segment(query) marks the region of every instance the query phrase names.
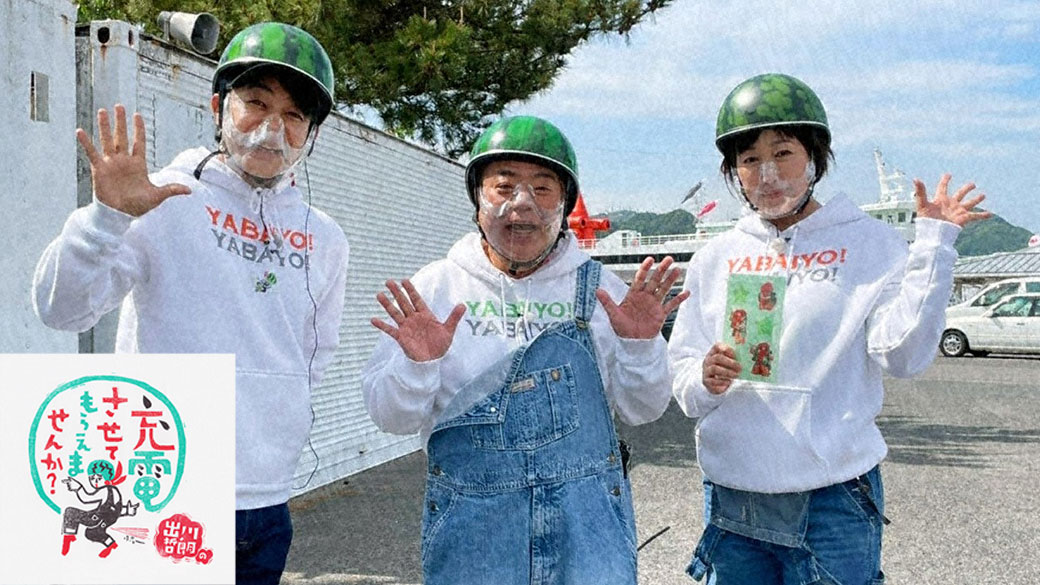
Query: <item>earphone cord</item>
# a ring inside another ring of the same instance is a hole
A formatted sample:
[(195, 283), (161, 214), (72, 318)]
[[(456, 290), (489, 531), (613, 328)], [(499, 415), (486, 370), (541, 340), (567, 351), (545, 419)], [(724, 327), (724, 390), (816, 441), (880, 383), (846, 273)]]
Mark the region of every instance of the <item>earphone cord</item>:
[[(307, 371), (308, 381), (308, 398), (311, 414), (311, 428), (313, 428), (316, 416), (311, 396), (312, 386), (312, 369), (318, 347), (317, 313), (318, 307), (311, 289), (309, 276), (310, 272), (310, 250), (305, 253), (304, 269), (305, 273), (305, 284), (307, 293), (312, 305), (312, 330), (314, 338), (314, 344), (309, 358)], [(310, 241), (309, 222), (312, 200), (311, 182), (306, 157), (303, 164), (307, 185), (307, 207), (304, 225), (304, 232), (308, 242)], [(314, 466), (302, 486), (293, 486), (297, 490), (302, 489), (308, 486), (314, 477), (320, 466), (320, 460), (309, 434), (307, 444), (315, 460)]]

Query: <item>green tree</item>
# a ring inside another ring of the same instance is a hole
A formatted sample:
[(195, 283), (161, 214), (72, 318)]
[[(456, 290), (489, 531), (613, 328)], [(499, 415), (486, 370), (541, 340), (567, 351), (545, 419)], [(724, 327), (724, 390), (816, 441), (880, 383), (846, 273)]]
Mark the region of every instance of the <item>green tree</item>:
[(235, 31), (255, 22), (276, 20), (294, 24), (314, 34), (329, 52), (337, 73), (337, 100), (342, 108), (372, 107), (380, 116), (386, 129), (398, 135), (416, 138), (454, 157), (464, 152), (475, 137), (510, 104), (549, 88), (573, 49), (597, 35), (627, 35), (635, 25), (675, 0), (262, 0), (213, 2), (209, 0), (81, 0), (80, 20), (112, 18), (144, 23), (149, 31), (156, 34), (155, 18), (161, 10), (209, 11), (222, 22), (221, 48)]

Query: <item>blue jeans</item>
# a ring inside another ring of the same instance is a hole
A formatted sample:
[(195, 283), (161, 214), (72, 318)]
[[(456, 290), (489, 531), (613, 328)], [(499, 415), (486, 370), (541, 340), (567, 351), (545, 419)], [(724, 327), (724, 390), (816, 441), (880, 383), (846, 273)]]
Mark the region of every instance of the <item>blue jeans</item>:
[[(721, 528), (712, 521), (712, 505), (719, 505), (718, 489), (726, 490), (705, 481), (706, 516), (709, 520), (687, 572), (698, 581), (707, 573), (710, 583), (728, 585), (883, 585), (884, 577), (881, 567), (881, 548), (884, 498), (880, 470), (877, 466), (865, 475), (843, 483), (823, 487), (806, 493), (804, 512), (793, 509), (781, 510), (772, 518), (789, 518), (791, 530), (785, 531), (772, 524), (765, 531), (761, 525), (729, 527), (735, 530)], [(749, 509), (759, 505), (769, 506), (770, 494), (751, 494)], [(782, 506), (799, 500), (793, 497), (782, 501)], [(793, 540), (780, 545), (787, 537)]]
[[(630, 485), (624, 473), (610, 406), (605, 395), (588, 326), (596, 301), (599, 265), (590, 261), (580, 268), (576, 287), (575, 320), (555, 323), (513, 354), (505, 383), (478, 389), (483, 398), (460, 414), (436, 425), (427, 444), (428, 469), (421, 541), (424, 585), (571, 585), (576, 584), (635, 585), (637, 581), (636, 536)], [(485, 381), (479, 377), (455, 396), (466, 396)]]
[(287, 503), (250, 510), (236, 510), (236, 585), (277, 585), (285, 566), (287, 556), (292, 538), (293, 530)]

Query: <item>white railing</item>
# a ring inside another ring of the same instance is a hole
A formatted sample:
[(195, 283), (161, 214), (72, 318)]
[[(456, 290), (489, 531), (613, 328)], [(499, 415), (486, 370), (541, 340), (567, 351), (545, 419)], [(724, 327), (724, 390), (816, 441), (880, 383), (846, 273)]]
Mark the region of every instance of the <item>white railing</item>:
[(688, 234), (652, 235), (633, 235), (625, 238), (593, 239), (578, 240), (580, 248), (589, 249), (634, 249), (680, 242), (706, 242), (719, 234), (716, 233), (699, 232)]

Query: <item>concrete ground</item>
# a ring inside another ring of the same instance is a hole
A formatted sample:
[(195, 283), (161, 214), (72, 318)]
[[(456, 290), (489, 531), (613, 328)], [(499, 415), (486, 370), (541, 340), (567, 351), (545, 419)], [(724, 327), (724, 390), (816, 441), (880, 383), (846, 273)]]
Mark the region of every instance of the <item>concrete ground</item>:
[[(879, 423), (891, 449), (883, 469), (889, 524), (884, 537), (884, 568), (890, 584), (940, 585), (967, 584), (1033, 585), (1040, 580), (1040, 428), (1040, 358), (939, 358), (927, 372), (916, 380), (886, 380), (886, 401)], [(306, 494), (290, 502), (296, 532), (282, 584), (290, 585), (325, 584), (420, 585), (419, 539), (425, 459), (420, 451)], [(702, 520), (701, 478), (694, 453), (693, 424), (673, 404), (661, 419), (648, 425), (620, 429), (633, 448), (632, 480), (640, 544), (667, 528), (640, 551), (640, 585), (685, 585), (695, 583), (683, 573), (700, 532)]]

